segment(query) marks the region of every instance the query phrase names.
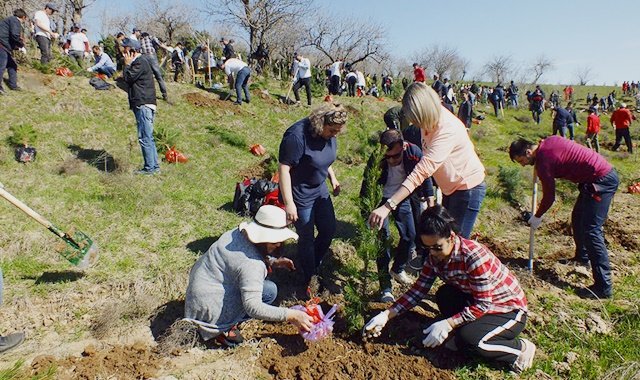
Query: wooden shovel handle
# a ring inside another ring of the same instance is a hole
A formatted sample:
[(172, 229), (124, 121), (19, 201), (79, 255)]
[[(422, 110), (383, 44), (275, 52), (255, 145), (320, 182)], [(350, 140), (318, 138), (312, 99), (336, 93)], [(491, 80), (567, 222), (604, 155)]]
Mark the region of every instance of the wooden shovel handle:
[(0, 196), (2, 197), (18, 208), (44, 226), (49, 229), (51, 229), (52, 225), (49, 221), (33, 210), (21, 201), (16, 198), (8, 192), (0, 185)]

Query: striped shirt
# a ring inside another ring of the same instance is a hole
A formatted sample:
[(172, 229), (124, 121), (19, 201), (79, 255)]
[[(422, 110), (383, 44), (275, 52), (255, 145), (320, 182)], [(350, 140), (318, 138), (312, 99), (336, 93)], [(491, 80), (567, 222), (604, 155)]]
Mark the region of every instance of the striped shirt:
[(141, 46), (141, 50), (143, 54), (154, 55), (156, 54), (156, 51), (155, 46), (161, 46), (160, 42), (156, 37), (152, 36), (146, 36), (146, 37), (140, 39)]
[(483, 245), (475, 241), (465, 239), (457, 236), (454, 248), (448, 261), (438, 264), (429, 257), (426, 261), (418, 279), (413, 286), (392, 305), (391, 309), (399, 314), (414, 307), (426, 296), (437, 277), (441, 278), (444, 282), (457, 288), (473, 297), (474, 302), (452, 317), (455, 327), (475, 320), (486, 314), (506, 313), (515, 310), (527, 311), (527, 301), (524, 293), (516, 277), (502, 264), (498, 258)]

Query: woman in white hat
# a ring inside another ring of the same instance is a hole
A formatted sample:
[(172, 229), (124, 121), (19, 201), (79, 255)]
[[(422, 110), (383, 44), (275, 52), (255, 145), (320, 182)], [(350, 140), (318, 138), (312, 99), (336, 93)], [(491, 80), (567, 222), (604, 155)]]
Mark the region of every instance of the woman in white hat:
[(274, 266), (295, 270), (294, 264), (290, 259), (273, 257), (285, 240), (298, 238), (297, 234), (288, 228), (285, 211), (275, 206), (265, 205), (259, 209), (253, 221), (241, 223), (238, 227), (224, 233), (194, 265), (190, 273), (185, 304), (185, 319), (197, 324), (201, 335), (206, 342), (212, 339), (224, 346), (234, 346), (244, 341), (237, 329), (237, 324), (250, 318), (272, 321), (287, 321), (307, 332), (312, 326), (312, 318), (304, 312), (286, 308), (271, 306), (277, 295), (277, 286), (271, 281), (264, 279)]

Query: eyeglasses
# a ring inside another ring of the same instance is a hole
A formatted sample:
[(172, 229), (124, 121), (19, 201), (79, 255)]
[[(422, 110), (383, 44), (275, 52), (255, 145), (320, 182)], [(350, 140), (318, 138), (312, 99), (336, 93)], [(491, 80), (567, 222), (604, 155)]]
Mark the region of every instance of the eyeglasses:
[(385, 159), (395, 159), (399, 158), (402, 153), (402, 151), (401, 151), (396, 154), (391, 155), (387, 154), (384, 155)]
[(429, 246), (423, 245), (422, 247), (427, 251), (442, 251), (443, 249), (442, 245), (437, 245)]

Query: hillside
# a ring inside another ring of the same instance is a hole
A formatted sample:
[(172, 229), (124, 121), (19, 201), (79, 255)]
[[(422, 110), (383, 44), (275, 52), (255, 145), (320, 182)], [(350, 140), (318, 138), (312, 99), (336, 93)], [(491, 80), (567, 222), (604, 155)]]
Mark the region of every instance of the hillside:
[[(406, 344), (436, 310), (433, 303), (406, 317), (400, 330), (369, 347), (338, 328), (336, 339), (306, 348), (293, 327), (251, 322), (242, 328), (244, 336), (252, 339), (235, 350), (178, 349), (166, 352), (157, 348), (157, 339), (181, 313), (189, 269), (201, 253), (224, 232), (243, 220), (230, 210), (236, 182), (244, 176), (262, 175), (274, 165), (249, 153), (248, 145), (260, 143), (276, 158), (281, 135), (288, 126), (307, 115), (310, 108), (284, 105), (277, 99), (288, 91), (285, 84), (260, 80), (252, 85), (253, 102), (237, 107), (193, 86), (168, 83), (171, 104), (159, 101), (155, 128), (189, 157), (187, 165), (162, 163), (160, 176), (135, 176), (141, 162), (133, 114), (128, 110), (126, 93), (120, 90), (94, 91), (85, 77), (64, 78), (20, 71), (22, 91), (0, 98), (0, 173), (4, 188), (63, 228), (75, 227), (87, 233), (99, 244), (101, 255), (96, 266), (79, 273), (55, 252), (56, 238), (5, 201), (0, 201), (0, 252), (5, 281), (4, 303), (0, 309), (0, 334), (23, 329), (28, 335), (24, 345), (0, 357), (0, 379), (47, 378), (125, 378), (174, 376), (179, 379), (324, 378), (423, 378), (500, 379), (511, 375), (476, 361), (466, 362), (443, 351), (410, 353)], [(483, 104), (477, 110), (488, 113), (487, 119), (472, 128), (471, 137), (487, 170), (489, 191), (476, 225), (479, 240), (486, 244), (517, 274), (527, 293), (531, 312), (525, 334), (540, 348), (533, 366), (522, 378), (631, 378), (640, 369), (640, 303), (639, 221), (640, 205), (637, 195), (628, 194), (625, 187), (638, 178), (638, 153), (610, 152), (614, 134), (603, 114), (602, 153), (617, 169), (622, 180), (605, 229), (614, 268), (615, 292), (613, 300), (593, 301), (578, 299), (574, 289), (591, 283), (590, 272), (557, 263), (557, 259), (574, 256), (569, 220), (577, 191), (571, 184), (560, 184), (556, 203), (536, 236), (536, 261), (533, 276), (526, 271), (530, 230), (521, 219), (519, 210), (506, 201), (498, 177), (501, 166), (518, 170), (511, 178), (523, 188), (519, 201), (528, 208), (531, 194), (531, 168), (522, 168), (509, 160), (506, 148), (517, 135), (537, 139), (552, 131), (548, 111), (537, 127), (526, 110), (506, 110), (505, 119), (496, 119)], [(334, 199), (339, 230), (332, 246), (334, 260), (327, 260), (328, 272), (339, 272), (339, 264), (353, 258), (358, 212), (356, 205), (369, 139), (385, 127), (381, 116), (395, 101), (339, 97), (351, 112), (346, 132), (338, 138), (338, 160), (334, 166), (344, 192)], [(3, 140), (10, 135), (10, 126), (30, 124), (37, 133), (38, 158), (33, 164), (19, 164), (13, 158), (13, 148)], [(290, 296), (298, 278), (293, 274), (277, 273), (283, 291)], [(576, 87), (580, 110), (587, 92), (603, 94), (610, 88)], [(631, 125), (634, 142), (640, 137), (636, 125)], [(580, 139), (584, 134), (584, 125), (575, 130)], [(383, 307), (373, 302), (372, 309)]]

